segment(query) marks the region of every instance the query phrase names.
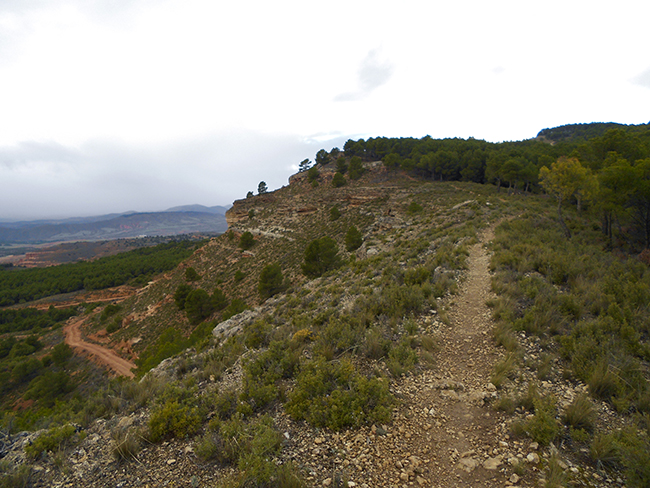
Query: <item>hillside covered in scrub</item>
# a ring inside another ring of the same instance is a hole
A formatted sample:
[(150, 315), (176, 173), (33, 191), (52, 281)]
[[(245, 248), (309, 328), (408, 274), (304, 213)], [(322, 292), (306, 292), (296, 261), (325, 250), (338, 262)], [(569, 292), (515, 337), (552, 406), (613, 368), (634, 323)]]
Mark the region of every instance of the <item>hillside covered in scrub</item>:
[[(548, 130), (536, 140), (497, 144), (474, 140), (388, 139), (349, 141), (342, 150), (322, 151), (282, 188), (237, 200), (226, 214), (228, 232), (210, 241), (167, 250), (180, 260), (147, 279), (125, 259), (119, 283), (135, 287), (124, 299), (45, 311), (50, 322), (25, 322), (18, 336), (4, 328), (0, 350), (7, 393), (3, 423), (1, 473), (4, 486), (154, 486), (171, 479), (176, 486), (453, 486), (535, 486), (647, 486), (650, 481), (649, 462), (650, 260), (648, 252), (650, 132), (639, 126), (619, 126), (591, 133), (582, 129)], [(75, 313), (86, 340), (114, 349), (137, 366), (135, 380), (102, 377), (62, 342), (61, 324)]]

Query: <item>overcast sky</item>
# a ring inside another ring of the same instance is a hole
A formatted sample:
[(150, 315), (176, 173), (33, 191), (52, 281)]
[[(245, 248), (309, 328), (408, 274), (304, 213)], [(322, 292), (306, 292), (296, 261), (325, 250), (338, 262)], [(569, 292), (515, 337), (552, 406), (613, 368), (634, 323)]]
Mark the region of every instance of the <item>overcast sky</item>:
[(311, 158), (322, 148), (342, 147), (346, 140), (371, 137), (471, 137), (493, 141), (532, 139), (540, 129), (571, 123), (610, 122), (633, 124), (650, 122), (650, 4), (647, 0), (477, 1), (345, 1), (105, 0), (0, 0), (0, 219), (91, 215), (132, 210), (152, 211), (185, 204), (228, 205), (265, 180), (271, 190), (285, 185), (301, 160)]

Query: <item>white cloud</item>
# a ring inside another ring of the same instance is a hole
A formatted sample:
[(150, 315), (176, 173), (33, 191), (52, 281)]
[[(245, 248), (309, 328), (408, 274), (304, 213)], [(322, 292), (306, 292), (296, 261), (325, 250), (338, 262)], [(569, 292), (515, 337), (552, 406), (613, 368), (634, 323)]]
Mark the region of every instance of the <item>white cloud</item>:
[(625, 123), (647, 122), (650, 105), (650, 76), (647, 71), (646, 26), (650, 6), (642, 0), (622, 0), (614, 7), (581, 0), (570, 2), (551, 0), (543, 5), (512, 0), (452, 2), (403, 1), (398, 8), (391, 2), (333, 0), (324, 5), (294, 0), (229, 2), (205, 0), (79, 0), (7, 1), (0, 3), (0, 176), (4, 184), (0, 200), (0, 218), (28, 207), (50, 212), (149, 210), (187, 203), (224, 204), (255, 189), (262, 178), (273, 188), (284, 184), (297, 163), (323, 147), (341, 146), (348, 138), (388, 136), (474, 137), (497, 141), (533, 137), (541, 128), (573, 122), (614, 121)]
[(354, 101), (363, 99), (367, 97), (375, 90), (388, 82), (393, 74), (394, 69), (393, 65), (389, 61), (382, 59), (380, 49), (371, 49), (362, 61), (358, 70), (357, 88), (353, 91), (340, 94), (333, 99), (336, 101)]

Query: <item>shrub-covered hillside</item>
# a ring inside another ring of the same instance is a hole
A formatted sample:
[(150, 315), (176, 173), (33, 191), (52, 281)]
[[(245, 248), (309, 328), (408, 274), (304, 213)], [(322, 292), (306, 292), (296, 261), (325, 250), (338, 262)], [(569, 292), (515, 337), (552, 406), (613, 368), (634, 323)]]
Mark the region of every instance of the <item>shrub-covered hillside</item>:
[[(32, 482), (36, 487), (75, 481), (80, 486), (142, 482), (154, 484), (171, 476), (190, 486), (365, 486), (425, 485), (456, 478), (469, 485), (648, 486), (648, 454), (649, 266), (640, 216), (644, 160), (648, 156), (644, 134), (620, 129), (582, 142), (487, 145), (481, 141), (392, 139), (349, 142), (344, 151), (319, 152), (315, 167), (306, 162), (287, 186), (270, 193), (261, 183), (257, 194), (235, 202), (227, 217), (230, 229), (123, 301), (85, 311), (85, 332), (116, 348), (128, 343), (138, 367), (136, 380), (112, 380), (65, 409), (42, 410), (36, 426), (48, 428), (30, 436), (26, 450), (12, 441), (3, 470), (6, 483)], [(519, 180), (513, 175), (468, 182), (470, 153), (487, 172), (489, 160), (527, 164), (517, 149), (538, 150), (536, 179)], [(474, 260), (483, 258), (486, 284), (489, 252), (493, 297), (487, 285), (471, 303), (487, 302), (491, 310), (473, 318), (466, 286), (481, 269)], [(469, 380), (454, 379), (451, 360), (461, 364)], [(4, 429), (15, 429), (16, 413), (4, 416)], [(476, 322), (495, 325), (493, 334), (473, 328)], [(36, 337), (15, 348), (37, 347)], [(451, 165), (436, 166), (449, 151)], [(476, 385), (471, 377), (488, 378)]]

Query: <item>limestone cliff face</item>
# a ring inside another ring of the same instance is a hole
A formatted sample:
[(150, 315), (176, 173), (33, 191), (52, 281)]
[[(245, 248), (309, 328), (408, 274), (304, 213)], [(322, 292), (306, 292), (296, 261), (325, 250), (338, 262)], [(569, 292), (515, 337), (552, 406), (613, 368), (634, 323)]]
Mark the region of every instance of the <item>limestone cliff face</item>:
[(227, 211), (225, 215), (228, 227), (230, 229), (234, 227), (238, 227), (241, 223), (250, 219), (249, 213), (251, 210), (256, 211), (264, 208), (272, 204), (276, 201), (275, 192), (265, 194), (251, 197), (234, 201), (232, 207)]
[[(237, 230), (248, 226), (252, 218), (271, 224), (279, 219), (285, 219), (292, 220), (301, 216), (310, 215), (324, 209), (328, 209), (335, 205), (347, 207), (356, 207), (385, 196), (387, 188), (371, 187), (354, 187), (344, 186), (336, 189), (332, 188), (331, 183), (336, 171), (333, 163), (318, 167), (319, 175), (315, 187), (308, 179), (307, 172), (297, 173), (289, 177), (289, 185), (272, 192), (234, 201), (232, 206), (225, 214), (228, 228)], [(388, 178), (387, 172), (380, 161), (365, 164), (366, 171), (375, 179)]]

